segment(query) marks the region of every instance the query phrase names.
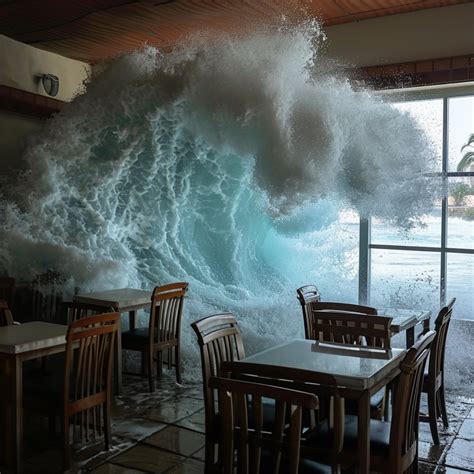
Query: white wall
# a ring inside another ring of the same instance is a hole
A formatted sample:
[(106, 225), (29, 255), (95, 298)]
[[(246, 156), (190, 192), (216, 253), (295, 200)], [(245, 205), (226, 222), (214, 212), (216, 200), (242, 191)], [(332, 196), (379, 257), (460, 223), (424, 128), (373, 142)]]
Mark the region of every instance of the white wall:
[(328, 38), (326, 52), (331, 57), (340, 59), (356, 66), (378, 65), (474, 54), (474, 2), (455, 6), (430, 9), (404, 14), (394, 15), (329, 27), (325, 30)]
[(13, 40), (0, 34), (0, 85), (4, 85), (34, 93), (47, 96), (37, 76), (44, 73), (54, 74), (59, 77), (59, 92), (55, 99), (69, 102), (80, 89), (90, 70), (90, 66), (86, 63), (64, 57), (53, 53), (47, 52)]

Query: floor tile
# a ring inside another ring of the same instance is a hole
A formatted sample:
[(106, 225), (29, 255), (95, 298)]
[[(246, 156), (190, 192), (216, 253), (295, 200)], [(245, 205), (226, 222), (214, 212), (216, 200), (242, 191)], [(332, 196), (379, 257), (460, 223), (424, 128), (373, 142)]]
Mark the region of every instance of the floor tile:
[(436, 471), (436, 474), (468, 474), (473, 472), (474, 471), (469, 471), (448, 467), (450, 466), (439, 466)]
[(180, 397), (166, 403), (160, 404), (155, 407), (142, 412), (142, 415), (152, 420), (167, 423), (173, 423), (194, 413), (203, 408), (203, 403), (201, 400), (184, 397)]
[[(474, 419), (465, 419), (461, 426), (461, 427), (458, 433), (458, 437), (472, 442), (474, 441)], [(474, 450), (474, 443), (473, 443), (472, 450)]]
[(117, 420), (112, 425), (112, 432), (117, 436), (124, 439), (128, 439), (138, 441), (166, 427), (165, 424), (150, 420), (146, 418), (139, 418), (134, 417)]
[(421, 462), (420, 461), (418, 466), (419, 470), (419, 474), (434, 474), (436, 471), (436, 464), (427, 463)]
[(144, 471), (137, 470), (132, 468), (121, 466), (111, 463), (106, 463), (91, 471), (94, 474), (142, 474)]
[(447, 447), (447, 445), (443, 445), (441, 444), (437, 446), (430, 443), (419, 440), (419, 456), (420, 460), (425, 461), (432, 463), (438, 463), (442, 458)]
[(175, 474), (204, 474), (204, 463), (191, 459), (189, 459), (175, 467), (166, 473)]
[(447, 466), (458, 468), (471, 470), (474, 469), (474, 449), (473, 442), (460, 438), (456, 438), (451, 446), (447, 452), (444, 462)]
[(204, 409), (203, 409), (191, 415), (176, 422), (177, 425), (182, 426), (201, 433), (205, 433), (205, 413)]
[(192, 455), (193, 458), (200, 460), (204, 462), (205, 460), (205, 447), (203, 447), (203, 448)]
[(187, 457), (203, 448), (205, 444), (205, 435), (176, 426), (170, 426), (147, 438), (144, 442), (182, 455)]
[(140, 443), (114, 458), (112, 462), (125, 466), (140, 470), (159, 474), (164, 472), (181, 462), (186, 458), (174, 453), (167, 452), (151, 446)]

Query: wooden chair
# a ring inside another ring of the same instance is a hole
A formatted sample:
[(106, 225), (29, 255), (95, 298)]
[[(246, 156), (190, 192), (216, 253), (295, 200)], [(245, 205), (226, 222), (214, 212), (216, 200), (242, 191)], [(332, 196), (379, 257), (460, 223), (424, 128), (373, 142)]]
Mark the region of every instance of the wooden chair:
[(377, 315), (377, 309), (372, 307), (346, 303), (323, 301), (322, 302), (320, 293), (316, 286), (312, 285), (307, 285), (296, 289), (297, 296), (302, 308), (305, 332), (305, 339), (312, 339), (313, 332), (311, 315), (312, 309), (342, 311), (359, 313), (373, 315)]
[[(424, 369), (431, 345), (435, 337), (435, 331), (430, 331), (408, 350), (400, 365), (401, 372), (396, 383), (392, 422), (370, 419), (370, 456), (371, 470), (388, 474), (399, 474), (407, 472), (418, 472), (418, 436), (419, 408)], [(357, 453), (358, 431), (357, 416), (346, 415), (344, 430), (344, 441), (342, 455), (346, 465), (351, 466)], [(317, 445), (327, 436), (327, 432), (323, 428), (311, 441)]]
[[(302, 409), (315, 410), (318, 406), (318, 398), (312, 394), (280, 387), (224, 378), (212, 377), (209, 381), (209, 388), (218, 390), (219, 410), (221, 414), (222, 455), (219, 473), (234, 474), (236, 467), (239, 474), (278, 473), (296, 474), (300, 472), (311, 473), (330, 473), (331, 469), (314, 461), (300, 460), (300, 447), (302, 427)], [(264, 430), (263, 411), (263, 398), (274, 400), (275, 404), (274, 420), (271, 431)], [(252, 410), (248, 409), (250, 399)]]
[(296, 289), (297, 297), (302, 307), (304, 325), (305, 333), (305, 338), (309, 340), (309, 336), (312, 332), (310, 325), (310, 321), (309, 316), (311, 312), (310, 305), (312, 303), (321, 301), (321, 296), (319, 291), (316, 286), (312, 285), (307, 285)]
[(148, 328), (135, 328), (128, 331), (122, 332), (122, 349), (137, 351), (146, 354), (148, 365), (148, 372), (150, 393), (155, 391), (154, 369), (154, 357), (157, 353), (157, 374), (161, 375), (163, 360), (162, 355), (163, 351), (168, 350), (168, 367), (172, 367), (172, 351), (174, 347), (174, 361), (177, 382), (181, 384), (181, 362), (180, 353), (181, 331), (181, 323), (184, 299), (189, 284), (185, 282), (178, 282), (154, 288), (151, 300), (151, 309)]
[[(310, 306), (311, 312), (308, 319), (312, 332), (310, 339), (348, 344), (363, 345), (391, 349), (391, 326), (392, 318), (384, 316), (372, 315), (339, 310), (326, 309), (326, 303), (312, 302)], [(371, 396), (371, 417), (379, 419), (388, 416), (388, 402), (390, 388), (388, 387)], [(347, 403), (348, 412), (354, 412), (356, 406), (352, 403)], [(339, 307), (339, 303), (329, 303), (330, 306), (335, 305)], [(355, 305), (342, 305), (348, 308)]]
[[(264, 384), (269, 386), (276, 385), (283, 388), (311, 393), (317, 396), (317, 403), (312, 409), (303, 411), (303, 431), (301, 452), (304, 456), (325, 464), (322, 472), (339, 472), (340, 454), (342, 448), (344, 401), (340, 396), (337, 384), (334, 376), (315, 372), (309, 380), (307, 373), (302, 377), (298, 369), (293, 369), (291, 381), (281, 372), (281, 368), (268, 364), (249, 363), (241, 364), (235, 361), (223, 361), (220, 370), (221, 376), (241, 380), (248, 382)], [(321, 423), (331, 424), (331, 433), (328, 432), (324, 442), (317, 446), (313, 443), (306, 443), (306, 439), (311, 437)], [(326, 416), (324, 420), (314, 417), (322, 413)], [(304, 472), (319, 472), (319, 470), (305, 469)], [(311, 419), (306, 421), (309, 413)], [(322, 469), (320, 464), (317, 469)]]
[(314, 303), (311, 306), (310, 322), (312, 330), (311, 339), (316, 340), (339, 343), (361, 345), (365, 344), (369, 346), (391, 349), (391, 317), (372, 315), (350, 312), (327, 310), (318, 310)]
[(218, 376), (222, 362), (242, 359), (245, 355), (241, 334), (235, 317), (229, 313), (223, 313), (210, 316), (190, 324), (196, 334), (200, 350), (202, 371), (205, 413), (206, 441), (205, 455), (206, 469), (211, 470), (215, 464), (216, 445), (220, 440), (220, 424), (218, 415), (217, 400), (215, 390), (209, 386), (209, 380), (214, 376)]
[(14, 323), (13, 317), (8, 304), (7, 300), (3, 299), (0, 299), (0, 327), (13, 325)]
[(63, 370), (53, 371), (48, 374), (24, 379), (24, 399), (26, 407), (47, 413), (50, 418), (59, 415), (62, 421), (64, 466), (65, 471), (70, 468), (70, 444), (71, 430), (73, 442), (95, 440), (97, 436), (103, 434), (106, 450), (110, 447), (111, 437), (110, 416), (112, 388), (111, 382), (114, 347), (119, 327), (120, 313), (107, 313), (83, 318), (73, 322), (69, 326), (66, 338), (66, 349)]
[(437, 424), (437, 420), (441, 415), (444, 427), (448, 428), (448, 420), (445, 401), (444, 384), (444, 361), (447, 336), (454, 305), (456, 300), (454, 297), (448, 304), (441, 309), (435, 321), (435, 327), (436, 335), (432, 345), (428, 368), (428, 372), (424, 374), (422, 392), (427, 393), (428, 397), (428, 415), (420, 415), (420, 421), (429, 422), (433, 440), (435, 444), (439, 445), (439, 438)]
[(16, 282), (15, 278), (9, 277), (0, 277), (0, 299), (6, 300), (6, 301), (10, 308), (13, 307)]

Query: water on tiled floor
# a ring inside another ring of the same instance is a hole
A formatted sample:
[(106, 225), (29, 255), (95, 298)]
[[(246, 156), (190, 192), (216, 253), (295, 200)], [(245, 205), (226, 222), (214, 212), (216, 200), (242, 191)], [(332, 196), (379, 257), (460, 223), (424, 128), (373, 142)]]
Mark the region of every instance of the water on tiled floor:
[[(102, 474), (179, 473), (195, 474), (204, 472), (204, 414), (201, 387), (195, 384), (177, 385), (173, 376), (165, 373), (158, 382), (155, 394), (149, 394), (147, 379), (135, 376), (125, 376), (123, 394), (114, 400), (112, 429), (113, 435), (112, 450), (103, 452), (103, 444), (99, 442), (74, 453), (74, 466), (69, 472)], [(445, 431), (439, 422), (440, 446), (432, 445), (429, 424), (420, 423), (420, 473), (455, 474), (474, 472), (474, 399), (450, 392), (447, 397), (450, 426)], [(38, 433), (33, 422), (30, 429), (30, 438), (35, 440), (34, 446), (28, 446), (25, 473), (54, 473), (61, 471), (61, 450), (51, 446), (49, 441), (38, 442)]]

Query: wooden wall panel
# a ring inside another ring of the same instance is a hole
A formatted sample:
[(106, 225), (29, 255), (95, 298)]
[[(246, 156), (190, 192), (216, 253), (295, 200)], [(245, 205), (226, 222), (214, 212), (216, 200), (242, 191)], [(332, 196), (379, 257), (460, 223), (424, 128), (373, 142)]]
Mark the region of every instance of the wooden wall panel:
[(300, 17), (305, 14), (319, 17), (327, 26), (386, 15), (471, 2), (472, 0), (316, 0), (309, 2), (302, 0), (88, 0), (72, 1), (42, 0), (13, 0), (5, 3), (0, 3), (0, 33), (22, 42), (72, 58), (90, 62), (94, 62), (136, 49), (147, 43), (161, 47), (168, 47), (184, 36), (194, 31), (203, 29), (232, 31), (246, 27), (253, 22), (257, 24), (277, 18), (283, 15)]

